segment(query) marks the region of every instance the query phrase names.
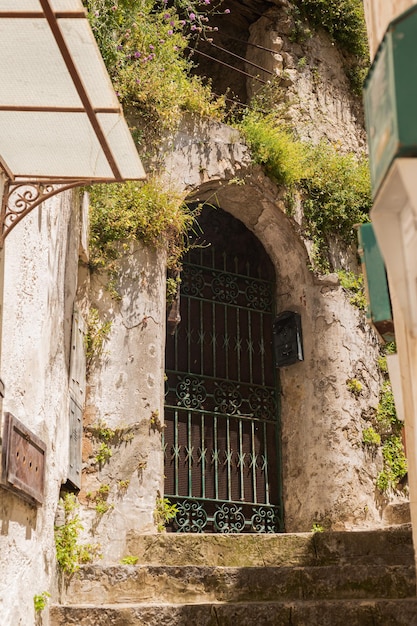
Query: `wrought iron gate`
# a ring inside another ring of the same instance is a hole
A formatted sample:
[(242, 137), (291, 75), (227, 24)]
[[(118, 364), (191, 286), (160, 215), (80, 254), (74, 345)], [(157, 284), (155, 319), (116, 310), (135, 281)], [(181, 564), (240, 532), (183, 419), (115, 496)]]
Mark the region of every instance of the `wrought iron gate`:
[(178, 512), (170, 530), (185, 532), (279, 532), (282, 528), (279, 452), (279, 420), (275, 370), (272, 351), (272, 330), (274, 307), (274, 269), (259, 241), (237, 220), (225, 212), (206, 207), (199, 219), (207, 245), (189, 251), (184, 265), (181, 288), (181, 322), (174, 336), (167, 336), (166, 370), (167, 375), (164, 442), (165, 454), (165, 496), (178, 507)]

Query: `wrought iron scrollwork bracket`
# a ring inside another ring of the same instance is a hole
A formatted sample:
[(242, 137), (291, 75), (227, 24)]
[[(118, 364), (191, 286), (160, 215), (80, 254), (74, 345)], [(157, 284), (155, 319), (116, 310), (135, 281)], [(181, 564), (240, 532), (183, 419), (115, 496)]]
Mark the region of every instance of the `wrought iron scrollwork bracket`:
[(63, 191), (88, 184), (86, 181), (72, 181), (63, 183), (47, 182), (21, 182), (7, 181), (4, 186), (0, 218), (1, 229), (0, 236), (0, 248), (4, 247), (4, 242), (6, 237), (17, 224), (36, 207), (49, 198)]

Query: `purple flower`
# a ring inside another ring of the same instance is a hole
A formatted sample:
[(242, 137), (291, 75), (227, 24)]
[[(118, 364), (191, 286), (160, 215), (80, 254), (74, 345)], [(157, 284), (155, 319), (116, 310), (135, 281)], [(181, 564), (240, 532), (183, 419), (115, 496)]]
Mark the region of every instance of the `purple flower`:
[(196, 15), (194, 13), (190, 13), (189, 15), (189, 19), (192, 21), (194, 21), (196, 19)]
[(186, 21), (184, 20), (182, 20), (178, 23), (182, 26), (184, 26), (186, 23)]
[(167, 20), (171, 18), (171, 15), (169, 13), (165, 13), (167, 14), (164, 14), (164, 19), (165, 19)]
[(117, 50), (122, 50), (123, 48), (123, 46), (122, 45), (118, 45), (117, 48)]
[(211, 0), (204, 0), (204, 4), (209, 5)]
[(230, 14), (230, 9), (225, 9), (224, 14)]
[(175, 26), (175, 22), (172, 20), (171, 19), (170, 24), (173, 28)]
[(141, 53), (137, 51), (134, 53), (135, 58), (139, 58), (141, 57)]
[(167, 33), (168, 36), (172, 36), (173, 35), (173, 31), (172, 30), (168, 30)]
[(149, 48), (151, 51), (154, 50), (154, 46), (151, 44), (150, 43)]
[(197, 26), (196, 25), (192, 25), (191, 28), (192, 31), (196, 31), (197, 30)]

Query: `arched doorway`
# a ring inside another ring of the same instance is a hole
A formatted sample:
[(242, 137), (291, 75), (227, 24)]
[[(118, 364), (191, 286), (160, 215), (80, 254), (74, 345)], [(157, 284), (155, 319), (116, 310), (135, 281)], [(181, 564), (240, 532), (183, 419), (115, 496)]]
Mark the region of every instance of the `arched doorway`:
[(198, 220), (201, 228), (200, 245), (190, 250), (185, 259), (181, 287), (181, 322), (175, 334), (167, 337), (166, 353), (165, 454), (165, 497), (177, 505), (178, 512), (170, 530), (183, 532), (278, 532), (283, 530), (280, 476), (279, 402), (272, 346), (272, 330), (274, 315), (275, 275), (273, 265), (259, 241), (241, 222), (222, 210), (206, 206)]

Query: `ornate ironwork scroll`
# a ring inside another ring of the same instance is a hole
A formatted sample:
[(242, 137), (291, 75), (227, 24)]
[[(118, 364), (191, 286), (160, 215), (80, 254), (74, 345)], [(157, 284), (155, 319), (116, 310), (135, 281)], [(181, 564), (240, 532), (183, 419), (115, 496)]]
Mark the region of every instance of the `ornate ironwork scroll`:
[(18, 223), (36, 207), (49, 198), (63, 191), (79, 186), (85, 185), (86, 182), (74, 181), (69, 183), (27, 182), (10, 182), (6, 183), (3, 195), (1, 210), (1, 221), (0, 246), (3, 247), (5, 238)]

